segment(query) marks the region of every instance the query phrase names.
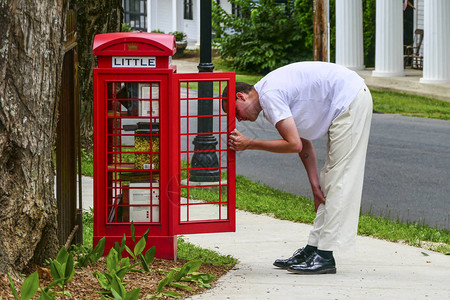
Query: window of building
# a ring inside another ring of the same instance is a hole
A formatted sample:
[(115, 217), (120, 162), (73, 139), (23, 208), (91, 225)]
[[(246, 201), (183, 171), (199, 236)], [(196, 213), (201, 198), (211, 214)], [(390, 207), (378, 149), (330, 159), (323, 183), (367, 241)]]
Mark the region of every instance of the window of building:
[(193, 1), (191, 0), (184, 0), (184, 19), (191, 20), (193, 20)]
[(147, 31), (147, 0), (122, 0), (122, 6), (124, 10), (124, 18), (123, 22), (127, 24), (134, 30), (138, 30)]

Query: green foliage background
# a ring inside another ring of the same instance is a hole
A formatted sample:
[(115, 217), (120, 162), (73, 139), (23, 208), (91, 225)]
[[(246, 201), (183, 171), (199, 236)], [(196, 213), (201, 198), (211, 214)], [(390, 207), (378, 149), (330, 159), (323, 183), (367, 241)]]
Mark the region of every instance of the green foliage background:
[[(214, 3), (213, 12), (213, 22), (217, 37), (214, 42), (220, 45), (219, 52), (223, 59), (229, 60), (233, 67), (237, 70), (263, 74), (283, 65), (300, 60), (311, 59), (311, 52), (307, 47), (312, 45), (311, 41), (307, 40), (309, 27), (305, 28), (300, 27), (298, 21), (301, 12), (295, 7), (295, 1), (290, 0), (284, 5), (276, 4), (274, 0), (262, 0), (256, 3), (250, 0), (232, 0), (231, 3), (239, 6), (241, 16), (228, 14), (218, 5)], [(233, 29), (231, 35), (229, 29)]]
[[(228, 14), (218, 5), (213, 1), (213, 25), (216, 32), (215, 44), (219, 46), (218, 54), (225, 60), (237, 71), (265, 74), (272, 70), (289, 63), (313, 59), (313, 0), (286, 0), (286, 4), (279, 4), (274, 0), (230, 0), (231, 4), (239, 7), (240, 16)], [(363, 22), (365, 66), (374, 66), (375, 54), (375, 0), (363, 0)], [(330, 55), (331, 61), (335, 61), (335, 0), (329, 0), (330, 14)]]
[(364, 51), (364, 63), (366, 67), (371, 67), (375, 66), (375, 16), (376, 8), (375, 6), (376, 0), (363, 0), (363, 29)]

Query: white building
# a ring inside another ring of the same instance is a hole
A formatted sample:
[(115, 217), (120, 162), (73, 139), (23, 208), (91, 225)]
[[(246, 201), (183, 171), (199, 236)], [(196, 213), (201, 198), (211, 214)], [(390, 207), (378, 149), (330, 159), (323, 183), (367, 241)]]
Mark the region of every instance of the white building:
[[(124, 22), (134, 28), (150, 32), (153, 31), (160, 31), (167, 33), (178, 31), (184, 32), (187, 36), (189, 47), (198, 47), (200, 39), (200, 0), (122, 0), (124, 11), (125, 11)], [(234, 7), (226, 0), (215, 0), (229, 13), (235, 12)]]
[[(450, 0), (410, 0), (414, 5), (414, 28), (424, 29), (424, 39), (421, 52), (423, 56), (423, 76), (420, 82), (427, 83), (443, 83), (450, 82), (450, 17)], [(186, 34), (190, 47), (198, 46), (200, 38), (200, 0), (123, 0), (123, 5), (125, 12), (125, 22), (134, 27), (149, 31), (159, 30), (167, 33), (177, 31), (181, 31)], [(404, 76), (403, 56), (404, 52), (403, 37), (403, 10), (404, 0), (376, 0), (376, 47), (374, 76), (388, 77), (399, 76)], [(357, 70), (364, 69), (362, 25), (362, 0), (336, 0), (336, 63)], [(236, 9), (226, 0), (216, 0), (228, 13), (235, 13)]]

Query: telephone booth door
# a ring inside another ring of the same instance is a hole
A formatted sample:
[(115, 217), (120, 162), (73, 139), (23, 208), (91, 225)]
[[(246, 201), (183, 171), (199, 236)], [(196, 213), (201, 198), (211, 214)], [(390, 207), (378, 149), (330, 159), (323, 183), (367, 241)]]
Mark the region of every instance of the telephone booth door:
[[(226, 87), (228, 96), (234, 96), (235, 73), (196, 73), (192, 74), (173, 74), (173, 89), (170, 107), (171, 107), (172, 120), (178, 120), (171, 124), (171, 131), (177, 133), (172, 135), (171, 145), (176, 152), (173, 156), (172, 174), (176, 174), (175, 178), (170, 178), (172, 190), (171, 212), (173, 216), (173, 221), (171, 229), (173, 234), (185, 234), (235, 231), (235, 152), (228, 149), (228, 139), (229, 135), (235, 127), (235, 110), (234, 101), (225, 101), (226, 113), (222, 108), (222, 102), (227, 99), (222, 97), (222, 92)], [(206, 170), (214, 174), (215, 180), (203, 182), (195, 181), (193, 174), (197, 171)], [(205, 155), (208, 163), (204, 166), (193, 162), (195, 155)], [(200, 89), (206, 87), (213, 91), (208, 95), (199, 95)], [(211, 147), (202, 147), (196, 140), (204, 138)], [(205, 121), (210, 123), (202, 129), (198, 124)]]

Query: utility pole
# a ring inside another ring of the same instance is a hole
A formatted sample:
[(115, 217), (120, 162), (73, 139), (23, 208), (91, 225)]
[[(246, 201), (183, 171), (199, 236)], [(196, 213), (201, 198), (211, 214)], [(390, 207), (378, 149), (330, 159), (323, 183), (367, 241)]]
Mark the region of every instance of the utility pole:
[(314, 0), (313, 6), (314, 22), (313, 20), (314, 36), (314, 61), (329, 61), (329, 46), (328, 13), (328, 0)]
[[(195, 137), (193, 142), (195, 151), (206, 151), (204, 152), (196, 152), (193, 156), (191, 162), (191, 167), (200, 169), (190, 171), (190, 180), (198, 182), (212, 182), (219, 181), (220, 176), (218, 158), (216, 152), (212, 152), (216, 149), (218, 142), (212, 134), (213, 130), (213, 121), (212, 117), (202, 117), (198, 119), (198, 133), (200, 134)], [(214, 66), (212, 63), (211, 44), (211, 28), (212, 30), (211, 17), (212, 5), (211, 0), (201, 0), (200, 3), (200, 63), (197, 67), (200, 72), (213, 72)], [(213, 96), (213, 82), (198, 82), (198, 95), (199, 99), (210, 98)], [(200, 100), (198, 103), (198, 115), (213, 115), (213, 102), (208, 100)]]

